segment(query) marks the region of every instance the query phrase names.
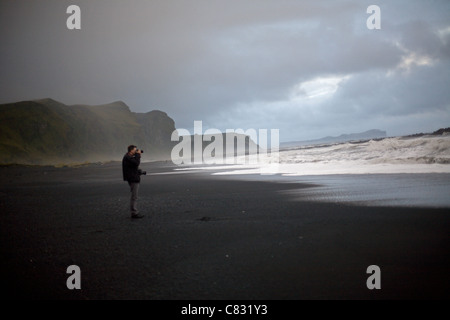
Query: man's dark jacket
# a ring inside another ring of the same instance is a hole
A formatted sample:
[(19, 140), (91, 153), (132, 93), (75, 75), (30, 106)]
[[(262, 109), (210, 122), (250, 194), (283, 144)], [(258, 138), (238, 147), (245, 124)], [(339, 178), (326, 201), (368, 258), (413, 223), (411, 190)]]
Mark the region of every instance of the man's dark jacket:
[(140, 164), (141, 155), (137, 153), (133, 156), (126, 153), (123, 158), (122, 162), (123, 178), (124, 181), (133, 182), (140, 182), (140, 176), (138, 172), (138, 168)]

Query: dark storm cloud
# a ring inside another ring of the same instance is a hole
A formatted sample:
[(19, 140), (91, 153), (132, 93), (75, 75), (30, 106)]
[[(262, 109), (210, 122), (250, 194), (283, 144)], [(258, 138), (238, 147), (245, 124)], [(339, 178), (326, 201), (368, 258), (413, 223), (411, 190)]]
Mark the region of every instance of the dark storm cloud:
[[(205, 127), (228, 128), (280, 128), (282, 140), (307, 139), (319, 136), (373, 128), (387, 129), (390, 134), (411, 133), (416, 130), (433, 130), (449, 122), (449, 85), (450, 25), (448, 21), (450, 5), (447, 1), (376, 1), (381, 8), (382, 30), (367, 30), (366, 25), (368, 1), (343, 1), (251, 0), (231, 1), (208, 0), (164, 1), (4, 1), (0, 1), (1, 73), (0, 78), (1, 102), (40, 98), (49, 96), (68, 104), (99, 104), (122, 99), (135, 111), (143, 112), (157, 108), (165, 111), (175, 119), (177, 127), (191, 128), (194, 120), (203, 120)], [(66, 27), (66, 7), (75, 3), (81, 7), (81, 30), (69, 31)], [(419, 114), (424, 115), (421, 122), (415, 120)]]

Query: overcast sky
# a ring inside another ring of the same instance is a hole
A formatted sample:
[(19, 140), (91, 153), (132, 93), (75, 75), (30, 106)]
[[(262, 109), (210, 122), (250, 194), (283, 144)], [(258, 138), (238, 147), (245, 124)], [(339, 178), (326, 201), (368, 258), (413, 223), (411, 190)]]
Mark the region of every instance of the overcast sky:
[[(0, 103), (49, 97), (67, 104), (103, 104), (122, 99), (134, 112), (145, 112), (155, 109), (164, 111), (175, 120), (177, 128), (192, 130), (194, 120), (202, 120), (204, 128), (233, 129), (280, 129), (280, 141), (303, 140), (375, 129), (387, 130), (388, 136), (432, 131), (450, 124), (450, 1), (383, 1), (219, 0), (100, 1), (62, 0), (44, 1), (0, 0)], [(67, 8), (72, 3), (81, 8), (81, 30), (69, 30), (66, 26)], [(372, 3), (381, 8), (381, 30), (368, 30), (366, 22), (370, 15), (365, 12)]]

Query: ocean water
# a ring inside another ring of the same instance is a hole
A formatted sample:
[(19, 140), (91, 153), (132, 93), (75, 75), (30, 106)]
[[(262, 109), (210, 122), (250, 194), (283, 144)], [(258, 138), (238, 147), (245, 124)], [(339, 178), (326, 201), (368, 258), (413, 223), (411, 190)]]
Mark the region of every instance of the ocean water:
[(259, 179), (305, 183), (311, 183), (319, 186), (290, 192), (293, 198), (321, 201), (352, 203), (381, 206), (450, 207), (450, 134), (445, 134), (440, 136), (398, 137), (367, 141), (296, 147), (282, 150), (275, 156), (270, 154), (261, 156), (255, 163), (244, 157), (236, 158), (238, 164), (180, 168), (179, 171), (188, 171), (192, 170), (211, 171), (212, 175), (231, 176), (240, 179)]
[(374, 206), (430, 207), (439, 208), (450, 208), (450, 174), (446, 173), (437, 173), (407, 174), (404, 173), (400, 174), (342, 175), (306, 176), (296, 180), (297, 182), (314, 184), (319, 186), (315, 187), (302, 189), (287, 192), (295, 199), (306, 199), (310, 201), (341, 203)]
[(358, 142), (352, 142), (323, 145), (305, 146), (280, 150), (276, 157), (269, 154), (260, 156), (258, 160), (252, 162), (249, 157), (236, 157), (237, 165), (225, 167), (221, 165), (222, 169), (227, 168), (231, 169), (217, 174), (280, 174), (288, 176), (320, 175), (335, 174), (370, 174), (393, 173), (450, 173), (450, 134), (439, 136), (425, 136), (413, 138), (398, 137)]

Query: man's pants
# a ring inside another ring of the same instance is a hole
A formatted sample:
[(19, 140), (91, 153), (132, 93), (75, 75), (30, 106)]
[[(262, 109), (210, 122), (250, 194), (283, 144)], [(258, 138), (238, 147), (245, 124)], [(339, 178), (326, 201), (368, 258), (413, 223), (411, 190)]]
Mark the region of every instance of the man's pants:
[(130, 207), (131, 215), (134, 215), (138, 213), (137, 204), (138, 196), (139, 184), (140, 186), (139, 182), (129, 182), (131, 194), (130, 203)]

